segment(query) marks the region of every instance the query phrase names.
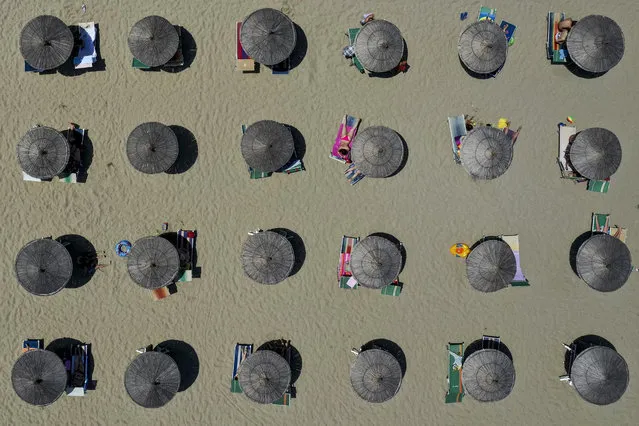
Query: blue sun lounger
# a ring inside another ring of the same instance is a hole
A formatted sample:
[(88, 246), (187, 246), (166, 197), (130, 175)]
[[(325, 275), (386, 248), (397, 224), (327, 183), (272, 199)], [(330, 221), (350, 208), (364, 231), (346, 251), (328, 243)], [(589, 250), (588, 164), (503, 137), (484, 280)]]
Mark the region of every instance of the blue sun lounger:
[(449, 132), (450, 130), (452, 148), (454, 161), (458, 164), (461, 164), (460, 152), (461, 146), (461, 139), (467, 135), (465, 120), (464, 115), (460, 115), (456, 116), (448, 116)]

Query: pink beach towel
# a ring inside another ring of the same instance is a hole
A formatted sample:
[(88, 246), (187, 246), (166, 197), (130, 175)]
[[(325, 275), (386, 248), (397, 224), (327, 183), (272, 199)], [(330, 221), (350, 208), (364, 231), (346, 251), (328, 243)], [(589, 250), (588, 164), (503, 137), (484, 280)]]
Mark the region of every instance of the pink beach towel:
[[(344, 157), (338, 152), (341, 140), (341, 136), (343, 129), (344, 124), (340, 123), (334, 145), (333, 145), (331, 153), (331, 157), (339, 161), (344, 162), (350, 162), (350, 156)], [(356, 135), (357, 131), (357, 126), (359, 122), (357, 118), (347, 115), (346, 121), (347, 131), (348, 133), (354, 128), (356, 129), (353, 133), (353, 139)], [(352, 143), (352, 138), (348, 146), (351, 147)]]

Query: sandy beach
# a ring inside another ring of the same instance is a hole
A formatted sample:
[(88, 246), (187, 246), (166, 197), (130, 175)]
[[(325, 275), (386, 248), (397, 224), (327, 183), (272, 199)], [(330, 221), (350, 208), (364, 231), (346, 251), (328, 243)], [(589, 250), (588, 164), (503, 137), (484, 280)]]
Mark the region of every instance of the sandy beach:
[[(638, 274), (634, 272), (626, 285), (614, 293), (595, 292), (573, 273), (568, 259), (572, 242), (590, 228), (591, 212), (611, 213), (612, 223), (627, 227), (629, 252), (639, 258), (639, 190), (634, 184), (639, 149), (634, 139), (639, 129), (636, 117), (639, 11), (636, 1), (574, 1), (569, 4), (491, 0), (498, 17), (518, 26), (505, 66), (496, 78), (478, 81), (461, 68), (457, 53), (458, 34), (475, 18), (481, 2), (398, 0), (393, 2), (344, 0), (224, 1), (87, 1), (84, 15), (79, 1), (62, 0), (17, 2), (2, 0), (0, 51), (4, 60), (1, 104), (4, 115), (2, 202), (4, 254), (0, 261), (5, 291), (0, 300), (1, 425), (47, 424), (300, 425), (534, 425), (635, 424), (639, 393)], [(83, 398), (63, 397), (47, 408), (32, 407), (19, 399), (11, 387), (11, 370), (25, 338), (44, 338), (46, 343), (65, 336), (92, 343), (97, 387)], [(105, 70), (74, 76), (25, 74), (18, 45), (21, 26), (42, 13), (57, 16), (67, 24), (98, 22)], [(32, 239), (77, 233), (108, 254), (107, 264), (86, 285), (47, 297), (32, 296), (17, 284), (13, 265), (19, 249)], [(598, 13), (614, 19), (624, 31), (626, 47), (622, 61), (606, 75), (592, 79), (579, 78), (562, 65), (551, 65), (545, 55), (546, 14), (562, 8), (575, 19)], [(114, 243), (157, 234), (164, 221), (173, 229), (196, 229), (200, 276), (168, 298), (158, 302), (128, 277), (126, 261), (114, 255)], [(484, 334), (499, 335), (512, 353), (517, 376), (513, 393), (498, 403), (482, 404), (467, 396), (461, 404), (445, 404), (448, 342), (477, 340)], [(15, 151), (16, 143), (36, 123), (64, 130), (70, 120), (87, 129), (95, 151), (86, 184), (23, 182)], [(229, 390), (236, 342), (262, 343), (279, 338), (289, 339), (302, 356), (303, 369), (296, 383), (297, 395), (289, 407), (256, 404)], [(273, 75), (266, 69), (252, 76), (235, 71), (235, 23), (262, 6), (283, 10), (302, 29), (308, 47), (300, 64), (287, 75)], [(200, 368), (195, 382), (163, 408), (152, 410), (135, 405), (125, 391), (122, 377), (137, 348), (171, 339), (186, 341), (196, 350)], [(340, 120), (345, 113), (362, 118), (360, 129), (381, 124), (399, 132), (409, 148), (405, 167), (391, 179), (365, 179), (351, 187), (343, 177), (344, 166), (328, 157)], [(365, 236), (375, 232), (390, 233), (403, 243), (408, 258), (400, 277), (405, 286), (400, 297), (385, 296), (374, 290), (340, 290), (335, 275), (342, 235)], [(605, 407), (588, 404), (558, 376), (565, 374), (563, 344), (590, 333), (609, 339), (629, 365), (630, 385), (619, 402)], [(585, 186), (561, 179), (557, 158), (557, 125), (571, 115), (578, 129), (601, 126), (613, 131), (622, 143), (623, 158), (607, 195), (586, 191)], [(507, 116), (515, 127), (522, 126), (510, 169), (495, 181), (474, 181), (452, 158), (447, 115), (470, 114), (488, 123)], [(474, 243), (485, 235), (520, 234), (522, 267), (531, 286), (484, 294), (469, 287), (464, 261), (448, 254), (454, 242)], [(409, 72), (385, 79), (362, 76), (342, 57), (346, 29), (357, 26), (365, 11), (396, 24), (408, 47)], [(251, 181), (240, 151), (241, 125), (269, 118), (296, 128), (305, 140), (304, 172)], [(155, 13), (188, 30), (198, 47), (192, 65), (180, 73), (134, 71), (126, 39), (133, 23)], [(196, 138), (197, 160), (185, 173), (146, 175), (131, 168), (125, 150), (127, 136), (140, 122), (155, 121), (188, 129)], [(243, 275), (239, 253), (249, 230), (287, 228), (302, 238), (306, 256), (297, 274), (274, 286), (261, 286)], [(385, 404), (364, 403), (352, 390), (348, 372), (354, 357), (350, 350), (378, 337), (392, 340), (405, 352), (407, 368), (399, 393)], [(462, 11), (470, 12), (466, 22), (458, 18)]]

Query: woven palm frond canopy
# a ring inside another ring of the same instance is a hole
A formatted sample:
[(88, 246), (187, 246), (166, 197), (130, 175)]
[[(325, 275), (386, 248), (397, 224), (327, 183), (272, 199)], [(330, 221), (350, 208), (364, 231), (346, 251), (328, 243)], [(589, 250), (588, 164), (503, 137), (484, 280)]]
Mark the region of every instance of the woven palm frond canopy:
[(134, 24), (128, 36), (128, 46), (133, 56), (144, 64), (150, 67), (154, 67), (161, 66), (169, 62), (176, 53), (179, 46), (179, 36), (177, 31), (171, 23), (163, 17), (157, 16), (147, 16)]
[(274, 402), (283, 396), (289, 386), (291, 378), (291, 370), (289, 365), (285, 358), (273, 351), (267, 350), (258, 350), (246, 358), (240, 365), (238, 373), (238, 380), (243, 393), (250, 399), (255, 402), (263, 404), (269, 404)]
[(508, 244), (500, 240), (485, 240), (475, 247), (470, 253), (467, 258), (467, 277), (472, 287), (483, 292), (493, 292), (508, 287), (514, 278), (516, 271), (516, 261), (514, 253)]
[(591, 287), (596, 290), (604, 292), (614, 291), (622, 287), (628, 279), (632, 270), (632, 262), (630, 252), (625, 243), (618, 239), (608, 234), (596, 234), (592, 236), (581, 245), (576, 256), (576, 267), (578, 275)]
[(591, 73), (602, 73), (609, 70), (619, 63), (624, 54), (625, 46), (623, 32), (615, 21), (607, 17), (599, 15), (590, 15), (576, 22), (568, 34), (566, 41), (566, 47), (571, 60), (580, 68)]
[(599, 405), (606, 405), (618, 401), (626, 390), (629, 382), (629, 373), (628, 366), (624, 358), (611, 348), (602, 346), (594, 346), (586, 349), (577, 355), (571, 365), (570, 378), (574, 387), (581, 397), (587, 401)]
[(180, 268), (180, 261), (178, 251), (171, 242), (161, 237), (146, 237), (136, 241), (133, 245), (130, 254), (127, 256), (128, 262), (127, 266), (130, 277), (139, 285), (147, 289), (152, 290), (171, 284), (177, 276)]
[(51, 295), (57, 293), (65, 287), (73, 275), (73, 262), (71, 256), (65, 246), (53, 239), (38, 239), (28, 243), (21, 249), (16, 258), (15, 265), (16, 276), (19, 284), (29, 292), (36, 295)]
[(501, 400), (508, 396), (511, 392), (514, 386), (515, 380), (515, 371), (514, 366), (510, 358), (504, 353), (495, 349), (482, 349), (472, 353), (463, 361), (462, 376), (462, 380), (465, 391), (475, 399), (481, 402), (493, 402)]
[(252, 13), (243, 21), (240, 32), (240, 41), (245, 52), (252, 58), (259, 63), (269, 66), (279, 64), (289, 57), (293, 51), (296, 45), (296, 31), (293, 22), (283, 13), (277, 10), (269, 8), (266, 8), (257, 10)]
[(353, 276), (359, 284), (365, 287), (377, 289), (392, 283), (396, 279), (400, 272), (403, 261), (401, 252), (396, 244), (384, 237), (371, 235), (358, 242), (352, 250), (350, 263)]
[(179, 152), (179, 145), (177, 137), (171, 128), (161, 123), (155, 122), (149, 122), (138, 125), (128, 137), (126, 150), (128, 158), (132, 166), (137, 170), (144, 173), (151, 174), (164, 172), (170, 168), (178, 158)]
[(504, 132), (492, 127), (477, 127), (470, 131), (467, 136), (463, 139), (461, 149), (461, 161), (463, 166), (472, 177), (479, 179), (494, 179), (504, 174), (511, 164), (513, 153), (512, 141)]
[(13, 387), (16, 393), (21, 399), (30, 404), (38, 406), (43, 406), (50, 405), (62, 395), (66, 387), (67, 381), (67, 372), (62, 361), (54, 352), (38, 349), (36, 350), (30, 350), (22, 354), (15, 363), (12, 370), (11, 377)]
[(350, 377), (352, 386), (356, 393), (363, 399), (369, 402), (378, 403), (384, 402), (389, 400), (395, 396), (399, 390), (402, 379), (402, 370), (399, 362), (393, 355), (386, 351), (379, 349), (369, 349), (359, 353), (350, 370)]
[(508, 42), (503, 31), (498, 25), (491, 21), (487, 20), (481, 20), (470, 25), (461, 33), (458, 44), (458, 50), (459, 56), (464, 65), (471, 71), (480, 74), (490, 74), (499, 70), (504, 64), (506, 60), (508, 48)]
[(20, 35), (20, 51), (26, 62), (37, 70), (48, 70), (56, 68), (63, 64), (70, 56), (72, 52), (74, 44), (74, 40), (71, 30), (59, 18), (48, 15), (43, 15), (30, 20), (23, 28)]
[(70, 153), (70, 148), (69, 144), (63, 135), (53, 128), (42, 126), (38, 126), (31, 129), (22, 137), (17, 146), (17, 156), (21, 167), (26, 174), (32, 177), (40, 179), (50, 179), (62, 173), (69, 163)]
[(621, 144), (615, 134), (608, 130), (603, 128), (590, 128), (579, 132), (575, 137), (573, 142), (569, 146), (569, 159), (574, 168), (583, 176), (589, 179), (598, 180), (603, 180), (608, 178), (616, 172), (621, 162), (622, 156)]
[(384, 20), (372, 20), (364, 25), (357, 35), (354, 43), (355, 53), (364, 68), (370, 71), (380, 73), (390, 71), (396, 67), (402, 58), (404, 50), (404, 41), (399, 29), (393, 24)]
[(381, 126), (373, 126), (365, 129), (357, 133), (352, 143), (351, 156), (353, 162), (362, 173), (366, 176), (376, 178), (381, 178), (389, 176), (396, 172), (401, 166), (404, 155), (404, 146), (402, 140), (396, 132), (389, 128)]
[(257, 282), (263, 284), (276, 284), (287, 278), (293, 269), (295, 262), (295, 257), (293, 247), (290, 241), (284, 236), (278, 233), (271, 231), (263, 231), (248, 237), (242, 248), (241, 261), (244, 272), (248, 277)]
[(247, 128), (242, 137), (241, 144), (241, 149), (242, 155), (248, 165), (255, 170), (263, 172), (274, 172), (280, 169), (289, 162), (294, 153), (294, 140), (291, 131), (284, 125), (271, 120), (263, 120), (254, 123)]
[(181, 379), (179, 369), (176, 363), (169, 355), (159, 352), (149, 351), (139, 355), (131, 362), (126, 371), (124, 380), (126, 391), (134, 402), (146, 408), (158, 408), (163, 406), (169, 402), (175, 395), (178, 391)]

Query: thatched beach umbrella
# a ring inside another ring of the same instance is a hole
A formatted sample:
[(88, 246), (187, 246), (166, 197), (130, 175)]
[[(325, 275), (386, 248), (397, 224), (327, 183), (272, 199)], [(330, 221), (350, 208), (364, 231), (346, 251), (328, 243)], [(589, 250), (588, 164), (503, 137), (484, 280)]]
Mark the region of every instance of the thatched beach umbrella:
[(124, 380), (126, 391), (134, 402), (146, 408), (157, 408), (165, 405), (173, 398), (179, 389), (181, 378), (179, 369), (176, 363), (169, 355), (159, 352), (149, 351), (139, 355), (131, 362), (126, 371)]
[(604, 292), (608, 292), (616, 290), (623, 286), (628, 279), (632, 270), (632, 264), (630, 252), (625, 243), (618, 239), (608, 234), (596, 234), (592, 236), (581, 245), (576, 256), (576, 267), (578, 275), (591, 287), (596, 290)]
[(55, 353), (48, 351), (39, 349), (37, 350), (30, 350), (22, 354), (15, 363), (12, 370), (11, 377), (13, 387), (16, 393), (21, 399), (30, 404), (40, 406), (45, 406), (50, 404), (57, 400), (65, 390), (68, 376), (64, 365), (61, 359)]
[(395, 280), (399, 274), (402, 266), (402, 254), (396, 244), (386, 238), (372, 235), (365, 238), (358, 242), (352, 250), (350, 263), (353, 276), (359, 284), (365, 287), (377, 289), (386, 286)]
[(243, 392), (249, 399), (262, 404), (269, 404), (274, 402), (283, 396), (289, 386), (291, 378), (291, 370), (289, 365), (285, 358), (273, 351), (267, 350), (258, 350), (246, 358), (240, 365), (238, 373), (238, 378), (240, 386)]
[(477, 127), (470, 131), (467, 136), (463, 139), (461, 149), (461, 160), (462, 164), (469, 174), (475, 178), (482, 179), (493, 179), (504, 174), (511, 164), (513, 153), (512, 140), (503, 132), (493, 127), (483, 127)]
[(133, 25), (128, 37), (128, 46), (133, 56), (144, 64), (150, 67), (154, 67), (164, 65), (174, 56), (178, 49), (179, 45), (179, 37), (178, 33), (172, 24), (164, 18), (159, 16), (147, 16)]
[(265, 231), (250, 235), (243, 245), (241, 257), (241, 261), (244, 272), (251, 279), (262, 284), (276, 284), (287, 278), (292, 270), (295, 263), (295, 257), (293, 247), (290, 241), (284, 236), (278, 233), (271, 231)]
[(511, 360), (507, 355), (500, 351), (495, 349), (483, 349), (472, 353), (463, 361), (462, 376), (462, 380), (465, 391), (478, 401), (483, 402), (493, 402), (501, 400), (508, 396), (511, 392), (514, 386), (515, 380), (515, 371), (514, 366)]
[(59, 18), (48, 15), (43, 15), (30, 20), (23, 28), (20, 35), (20, 51), (26, 62), (34, 68), (38, 70), (48, 70), (56, 68), (63, 64), (70, 56), (72, 52), (74, 44), (74, 39), (71, 30)]
[(148, 122), (139, 125), (131, 132), (128, 138), (126, 150), (129, 161), (134, 168), (143, 173), (152, 174), (164, 172), (170, 168), (178, 158), (179, 150), (179, 146), (177, 137), (171, 128), (161, 123), (155, 122)]
[(508, 287), (516, 274), (516, 260), (513, 252), (509, 245), (501, 240), (485, 240), (475, 247), (470, 253), (467, 258), (467, 277), (472, 287), (483, 292), (493, 292)]
[(277, 10), (269, 8), (265, 8), (254, 11), (242, 23), (240, 34), (240, 41), (245, 52), (252, 58), (259, 63), (269, 66), (275, 65), (282, 62), (290, 56), (296, 45), (296, 31), (293, 23), (288, 16)]
[(360, 131), (355, 137), (352, 144), (351, 155), (352, 161), (363, 174), (369, 177), (377, 178), (381, 178), (389, 176), (396, 172), (400, 167), (402, 163), (404, 154), (404, 146), (402, 140), (396, 132), (389, 128), (381, 126), (373, 126)]
[(583, 176), (589, 179), (600, 180), (606, 179), (613, 175), (619, 167), (622, 156), (621, 144), (615, 134), (608, 130), (603, 128), (590, 128), (579, 132), (575, 137), (573, 142), (569, 145), (569, 158), (571, 163), (577, 171)]
[(53, 239), (38, 239), (28, 243), (21, 249), (16, 258), (15, 265), (16, 276), (19, 284), (29, 292), (36, 295), (52, 295), (63, 289), (72, 277), (73, 269), (73, 262), (71, 256), (65, 246)]
[(17, 146), (17, 156), (21, 167), (26, 174), (35, 178), (42, 179), (50, 179), (60, 174), (67, 167), (70, 156), (70, 148), (69, 144), (63, 135), (53, 128), (42, 126), (38, 126), (31, 129), (22, 137)]
[(458, 44), (459, 57), (466, 67), (471, 71), (480, 74), (490, 74), (499, 70), (504, 64), (506, 60), (508, 48), (508, 42), (503, 31), (498, 25), (491, 21), (487, 20), (483, 20), (474, 23), (470, 25), (461, 33)]
[(589, 15), (576, 22), (568, 34), (566, 41), (566, 47), (571, 60), (580, 68), (591, 73), (602, 73), (609, 70), (619, 63), (624, 54), (625, 45), (623, 32), (614, 20), (600, 15)]
[(364, 25), (357, 35), (354, 43), (355, 53), (364, 68), (370, 71), (382, 73), (390, 71), (396, 67), (402, 58), (404, 50), (404, 41), (399, 29), (393, 24), (384, 20), (372, 20)]
[(378, 349), (369, 349), (359, 353), (355, 361), (351, 367), (350, 376), (352, 386), (356, 393), (363, 399), (369, 402), (378, 403), (384, 402), (394, 397), (399, 390), (402, 379), (402, 369), (397, 359), (392, 355), (386, 351)]
[(618, 401), (624, 393), (629, 383), (629, 372), (627, 364), (623, 357), (611, 348), (602, 346), (595, 346), (586, 349), (577, 355), (571, 366), (570, 377), (573, 385), (581, 397), (587, 401), (599, 405), (605, 405)]
[(129, 262), (127, 266), (130, 277), (139, 285), (147, 289), (152, 290), (171, 284), (177, 276), (179, 271), (180, 265), (179, 255), (177, 249), (167, 239), (160, 237), (146, 237), (136, 241), (133, 245), (130, 253), (127, 257)]
[(294, 140), (291, 131), (284, 125), (271, 120), (263, 120), (254, 123), (247, 128), (242, 137), (241, 144), (241, 153), (247, 164), (254, 169), (263, 172), (273, 172), (278, 170), (288, 163), (294, 153)]

